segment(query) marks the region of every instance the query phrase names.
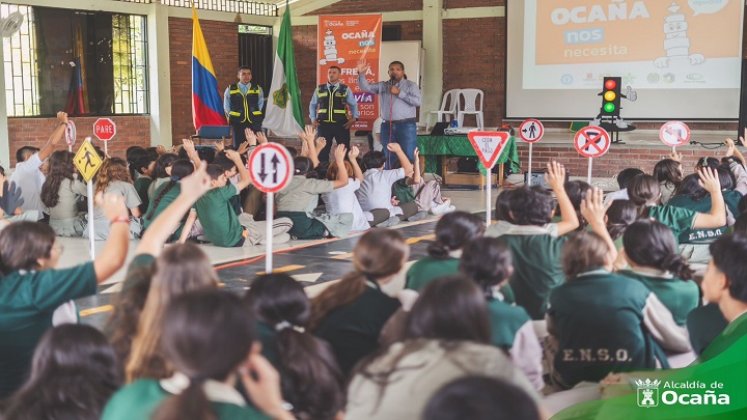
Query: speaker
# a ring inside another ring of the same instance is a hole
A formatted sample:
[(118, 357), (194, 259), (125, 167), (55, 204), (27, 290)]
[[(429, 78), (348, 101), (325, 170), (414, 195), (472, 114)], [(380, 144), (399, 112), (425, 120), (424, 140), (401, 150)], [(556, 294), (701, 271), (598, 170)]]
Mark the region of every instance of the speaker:
[(743, 59), (742, 64), (741, 80), (740, 99), (739, 118), (738, 131), (737, 135), (734, 139), (738, 139), (743, 136), (745, 127), (747, 127), (747, 59)]
[(445, 129), (449, 127), (449, 123), (447, 122), (437, 122), (433, 128), (430, 133), (431, 136), (443, 136), (445, 133)]

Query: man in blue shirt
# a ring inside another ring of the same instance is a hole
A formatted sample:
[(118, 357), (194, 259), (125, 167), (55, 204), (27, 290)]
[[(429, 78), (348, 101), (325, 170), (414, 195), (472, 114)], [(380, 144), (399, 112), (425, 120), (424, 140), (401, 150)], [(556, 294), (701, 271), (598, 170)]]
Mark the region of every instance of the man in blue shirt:
[(400, 145), (410, 161), (414, 161), (414, 151), (417, 145), (416, 110), (421, 104), (421, 93), (418, 85), (414, 82), (407, 80), (404, 70), (404, 64), (399, 61), (394, 61), (390, 63), (388, 72), (390, 80), (373, 84), (369, 84), (366, 78), (366, 73), (371, 67), (364, 60), (357, 65), (359, 86), (362, 91), (380, 95), (380, 115), (382, 119), (381, 134), (381, 142), (386, 159), (386, 168), (389, 169), (393, 163), (390, 158), (390, 154), (386, 147), (389, 142), (396, 142)]
[(234, 148), (238, 149), (239, 145), (245, 141), (245, 129), (250, 128), (255, 132), (261, 130), (263, 115), (262, 111), (265, 99), (262, 88), (256, 84), (251, 84), (252, 74), (250, 67), (243, 66), (238, 69), (238, 83), (232, 84), (225, 90), (224, 97), (224, 111), (229, 123), (233, 129)]
[[(320, 153), (319, 160), (323, 162), (328, 162), (333, 139), (339, 144), (344, 144), (349, 151), (350, 147), (350, 129), (359, 117), (357, 103), (352, 90), (346, 85), (340, 82), (341, 68), (332, 65), (328, 70), (328, 82), (318, 86), (313, 95), (309, 107), (309, 116), (315, 127), (318, 127), (318, 136), (326, 139), (327, 143)], [(352, 118), (348, 118), (346, 107), (349, 108)]]

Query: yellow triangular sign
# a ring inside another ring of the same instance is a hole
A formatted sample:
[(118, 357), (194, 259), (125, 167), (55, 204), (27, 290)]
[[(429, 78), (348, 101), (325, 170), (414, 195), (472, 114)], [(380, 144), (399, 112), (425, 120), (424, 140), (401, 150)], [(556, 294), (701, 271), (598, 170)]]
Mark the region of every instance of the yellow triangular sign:
[(74, 157), (74, 164), (80, 173), (84, 181), (87, 182), (93, 178), (104, 162), (91, 143), (87, 141), (84, 141)]

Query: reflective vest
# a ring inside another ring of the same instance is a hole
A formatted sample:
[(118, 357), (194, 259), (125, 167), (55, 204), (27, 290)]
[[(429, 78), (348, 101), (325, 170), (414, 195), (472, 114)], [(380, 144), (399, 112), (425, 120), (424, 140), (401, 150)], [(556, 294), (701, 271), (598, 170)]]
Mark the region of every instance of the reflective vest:
[(317, 92), (318, 102), (317, 120), (321, 122), (336, 123), (343, 123), (347, 122), (346, 100), (348, 92), (348, 87), (341, 83), (334, 87), (332, 87), (326, 83), (318, 86)]
[(230, 101), (231, 109), (229, 113), (229, 121), (232, 123), (241, 123), (245, 122), (252, 123), (254, 119), (260, 119), (262, 116), (262, 111), (259, 107), (259, 102), (260, 88), (256, 85), (250, 84), (245, 96), (241, 91), (237, 83), (229, 86)]

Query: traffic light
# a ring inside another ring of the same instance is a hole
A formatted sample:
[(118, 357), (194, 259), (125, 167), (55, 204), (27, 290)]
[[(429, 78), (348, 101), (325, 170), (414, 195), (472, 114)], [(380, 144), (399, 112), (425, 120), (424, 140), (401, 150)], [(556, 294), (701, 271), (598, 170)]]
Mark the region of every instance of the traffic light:
[(612, 116), (619, 117), (620, 113), (621, 93), (621, 77), (605, 77), (604, 79), (603, 90), (601, 95), (603, 100), (602, 103), (602, 109), (601, 116)]

